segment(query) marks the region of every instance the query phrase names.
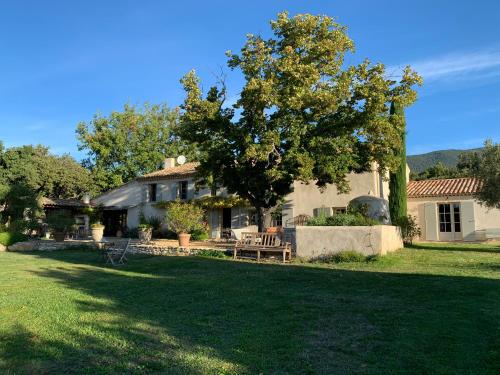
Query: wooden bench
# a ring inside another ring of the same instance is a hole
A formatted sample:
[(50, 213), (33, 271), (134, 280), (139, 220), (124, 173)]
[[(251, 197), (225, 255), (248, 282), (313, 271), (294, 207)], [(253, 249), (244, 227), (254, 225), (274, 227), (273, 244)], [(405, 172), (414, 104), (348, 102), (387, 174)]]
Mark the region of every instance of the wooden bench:
[(280, 238), (278, 233), (265, 233), (245, 232), (241, 234), (241, 239), (236, 242), (233, 251), (233, 257), (235, 260), (238, 256), (238, 252), (240, 252), (240, 258), (249, 258), (242, 255), (245, 252), (255, 252), (257, 261), (259, 262), (261, 257), (261, 253), (281, 253), (283, 262), (287, 260), (291, 260), (291, 244), (287, 242), (283, 242)]

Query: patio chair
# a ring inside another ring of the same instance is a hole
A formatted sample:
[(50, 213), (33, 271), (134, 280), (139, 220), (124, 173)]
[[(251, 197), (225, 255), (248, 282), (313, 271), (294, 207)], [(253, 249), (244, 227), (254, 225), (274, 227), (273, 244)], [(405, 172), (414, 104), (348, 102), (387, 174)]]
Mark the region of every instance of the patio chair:
[(114, 266), (123, 265), (127, 261), (126, 254), (129, 248), (132, 239), (127, 239), (108, 244), (103, 251), (104, 251), (104, 257), (106, 261), (106, 264), (110, 264)]

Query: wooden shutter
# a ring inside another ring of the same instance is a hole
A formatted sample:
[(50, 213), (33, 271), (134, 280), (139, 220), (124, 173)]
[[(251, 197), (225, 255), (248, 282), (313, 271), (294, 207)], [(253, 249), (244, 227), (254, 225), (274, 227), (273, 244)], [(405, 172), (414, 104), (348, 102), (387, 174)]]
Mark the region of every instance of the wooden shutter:
[(462, 232), (463, 240), (468, 241), (475, 241), (475, 232), (476, 230), (475, 223), (474, 200), (469, 201), (465, 201), (461, 202), (461, 210)]
[(435, 241), (439, 240), (438, 233), (437, 212), (435, 203), (425, 203), (424, 207), (425, 213), (425, 240)]

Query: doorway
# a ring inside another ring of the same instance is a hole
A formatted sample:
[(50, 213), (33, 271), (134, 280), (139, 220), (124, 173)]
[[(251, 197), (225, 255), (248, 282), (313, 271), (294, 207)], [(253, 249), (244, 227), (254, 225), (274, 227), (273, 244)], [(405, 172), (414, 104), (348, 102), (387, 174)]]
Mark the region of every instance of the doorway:
[(225, 229), (230, 229), (231, 227), (232, 215), (231, 210), (232, 212), (231, 208), (223, 208), (222, 213), (222, 228)]
[(126, 225), (127, 215), (127, 210), (104, 210), (102, 218), (102, 222), (105, 227), (104, 231), (104, 235), (108, 237), (112, 237), (116, 236), (118, 231), (123, 231)]
[(457, 241), (462, 240), (462, 231), (461, 214), (460, 203), (444, 203), (438, 204), (439, 224), (439, 241)]

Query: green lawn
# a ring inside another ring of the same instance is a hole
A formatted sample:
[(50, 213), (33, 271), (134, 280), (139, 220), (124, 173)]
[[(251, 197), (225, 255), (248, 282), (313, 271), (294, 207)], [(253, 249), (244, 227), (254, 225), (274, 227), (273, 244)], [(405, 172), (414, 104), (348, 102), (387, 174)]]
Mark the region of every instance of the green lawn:
[(149, 373), (224, 374), (228, 373), (269, 374), (402, 373), (483, 374), (500, 372), (500, 246), (438, 244), (415, 246), (371, 262), (330, 265), (302, 264), (285, 265), (190, 257), (134, 257), (125, 267), (113, 268), (103, 266), (94, 252), (73, 250), (45, 253), (0, 253), (0, 374), (71, 373)]

